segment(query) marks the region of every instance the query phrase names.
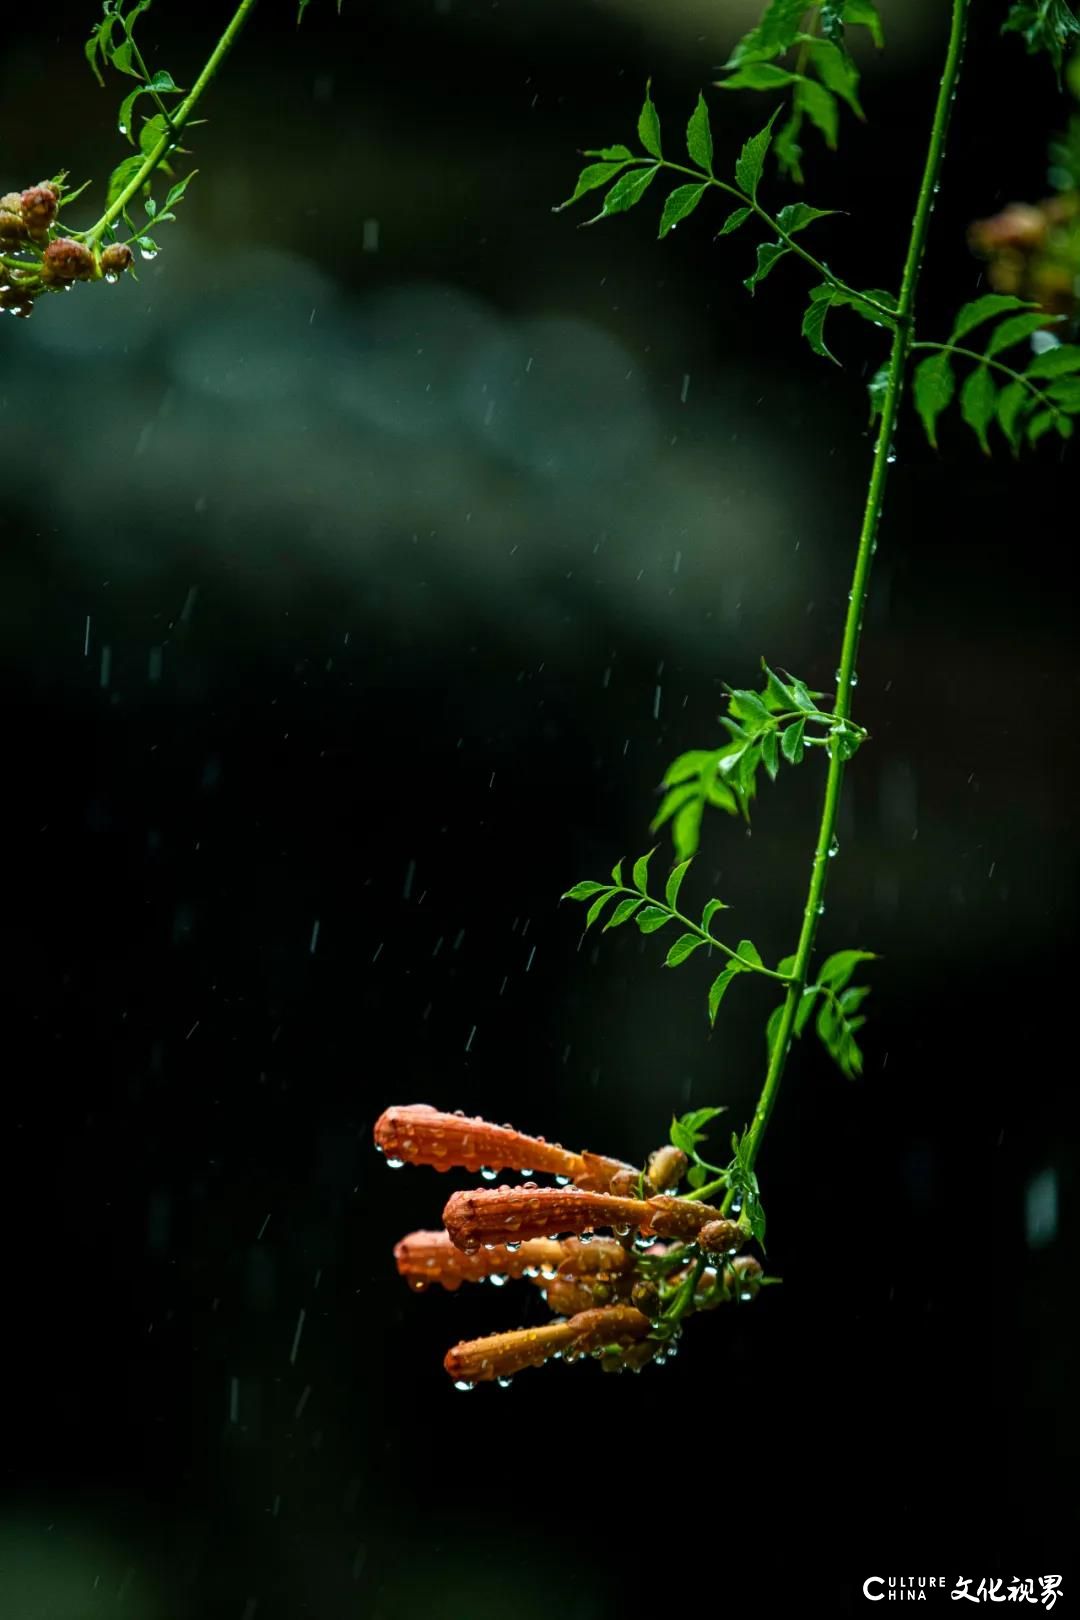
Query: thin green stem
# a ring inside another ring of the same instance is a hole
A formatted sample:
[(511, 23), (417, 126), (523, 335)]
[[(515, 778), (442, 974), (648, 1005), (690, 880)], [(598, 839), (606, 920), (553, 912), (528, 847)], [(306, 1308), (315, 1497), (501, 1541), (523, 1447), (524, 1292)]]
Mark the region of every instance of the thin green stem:
[(185, 100), (169, 116), (166, 131), (150, 151), (132, 178), (83, 238), (91, 248), (96, 247), (103, 234), (124, 211), (176, 145), (179, 135), (190, 119), (202, 96), (215, 76), (256, 4), (256, 0), (241, 1)]
[(691, 1308), (696, 1291), (708, 1263), (705, 1254), (699, 1254), (693, 1269), (680, 1285), (672, 1303), (665, 1311), (657, 1326), (663, 1326), (665, 1338), (669, 1335)]
[[(953, 0), (949, 40), (904, 267), (898, 312), (890, 353), (888, 381), (882, 406), (880, 429), (874, 452), (845, 623), (834, 713), (840, 721), (851, 719), (855, 668), (894, 434), (911, 346), (911, 320), (927, 239), (929, 223), (941, 171), (952, 104), (960, 70), (969, 0)], [(820, 919), (843, 782), (845, 760), (835, 741), (829, 752), (829, 763), (819, 829), (795, 960), (762, 1089), (749, 1131), (746, 1160), (751, 1167), (757, 1158), (781, 1084)], [(730, 1188), (723, 1206), (726, 1212), (734, 1197)]]
[(776, 234), (786, 247), (804, 260), (836, 290), (852, 297), (882, 316), (887, 325), (894, 326), (898, 320), (898, 312), (879, 303), (872, 297), (852, 288), (787, 233), (775, 218), (752, 197), (744, 193), (738, 188), (694, 168), (662, 159), (656, 165), (693, 178), (703, 184), (708, 184), (733, 197), (743, 206), (751, 210)]
[(610, 892), (638, 898), (649, 904), (665, 911), (688, 931), (696, 935), (705, 942), (739, 963), (743, 969), (778, 981), (786, 986), (791, 982), (790, 976), (781, 974), (740, 956), (737, 951), (716, 938), (708, 931), (662, 900), (643, 891), (612, 884)]
[(170, 111), (162, 100), (160, 94), (151, 86), (151, 77), (149, 70), (140, 50), (133, 37), (129, 35), (134, 61), (141, 72), (149, 94), (151, 98), (165, 122), (167, 129), (173, 129), (173, 122)]
[(1063, 414), (1058, 406), (1046, 395), (1025, 375), (1010, 367), (1005, 363), (971, 349), (950, 343), (941, 343), (926, 341), (916, 341), (909, 344), (909, 351), (930, 350), (956, 355), (979, 362), (1006, 375), (1013, 381), (1022, 383), (1042, 405), (1057, 414)]

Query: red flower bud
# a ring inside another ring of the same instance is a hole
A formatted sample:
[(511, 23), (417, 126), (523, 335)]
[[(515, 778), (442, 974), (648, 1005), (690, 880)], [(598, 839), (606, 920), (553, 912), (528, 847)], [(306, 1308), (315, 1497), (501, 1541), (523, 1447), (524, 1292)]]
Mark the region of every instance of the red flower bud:
[(43, 281), (55, 283), (64, 283), (92, 277), (94, 273), (94, 258), (89, 248), (73, 239), (60, 237), (49, 243), (42, 258), (41, 273)]
[(56, 218), (58, 207), (58, 190), (47, 182), (24, 190), (20, 198), (22, 217), (28, 233), (34, 237), (44, 237)]

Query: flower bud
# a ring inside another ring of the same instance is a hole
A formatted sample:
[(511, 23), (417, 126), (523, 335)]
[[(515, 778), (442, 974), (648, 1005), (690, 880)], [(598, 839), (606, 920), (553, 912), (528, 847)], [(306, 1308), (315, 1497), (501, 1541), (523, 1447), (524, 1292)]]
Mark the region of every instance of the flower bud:
[(27, 233), (22, 214), (22, 199), (19, 193), (8, 193), (0, 197), (0, 242), (12, 243), (23, 239)]
[(657, 1192), (665, 1192), (677, 1185), (685, 1173), (689, 1162), (686, 1153), (669, 1143), (651, 1154), (648, 1161), (648, 1178)]
[(94, 258), (89, 248), (73, 239), (60, 237), (50, 242), (43, 255), (41, 269), (42, 279), (48, 283), (64, 283), (92, 277), (94, 273)]
[(625, 1169), (617, 1172), (611, 1179), (608, 1189), (613, 1195), (621, 1197), (634, 1198), (641, 1196), (642, 1177), (639, 1171), (632, 1169)]
[(755, 1296), (758, 1292), (763, 1269), (759, 1261), (753, 1256), (738, 1256), (725, 1272), (725, 1282), (737, 1299), (747, 1300)]
[(631, 1301), (634, 1306), (645, 1315), (652, 1318), (659, 1314), (661, 1306), (661, 1297), (658, 1285), (652, 1281), (639, 1281), (634, 1286), (631, 1293)]
[(44, 237), (57, 216), (59, 194), (57, 188), (45, 182), (23, 191), (20, 200), (22, 217), (28, 234), (37, 238)]
[(104, 249), (101, 256), (101, 265), (103, 272), (107, 275), (119, 275), (128, 269), (133, 261), (133, 254), (129, 245), (120, 243), (112, 243)]
[(746, 1235), (737, 1222), (724, 1219), (710, 1220), (699, 1232), (698, 1241), (702, 1248), (711, 1253), (727, 1253), (742, 1247)]

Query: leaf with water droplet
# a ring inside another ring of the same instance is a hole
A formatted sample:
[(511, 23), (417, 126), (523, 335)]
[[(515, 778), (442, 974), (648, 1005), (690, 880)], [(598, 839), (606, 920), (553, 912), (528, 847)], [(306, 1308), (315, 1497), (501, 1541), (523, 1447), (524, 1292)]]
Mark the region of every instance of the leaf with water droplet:
[(659, 238), (663, 239), (678, 224), (696, 209), (706, 189), (705, 184), (687, 184), (675, 188), (665, 200), (658, 233)]

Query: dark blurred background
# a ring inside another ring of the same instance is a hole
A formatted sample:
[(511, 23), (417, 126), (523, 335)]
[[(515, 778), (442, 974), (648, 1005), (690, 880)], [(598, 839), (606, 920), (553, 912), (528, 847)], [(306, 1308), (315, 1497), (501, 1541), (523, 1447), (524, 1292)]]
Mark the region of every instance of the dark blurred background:
[[(0, 323), (0, 496), (6, 771), (7, 1305), (0, 1598), (2, 1620), (495, 1619), (605, 1620), (663, 1606), (862, 1613), (869, 1574), (1036, 1575), (1065, 1568), (1077, 1530), (1075, 987), (1068, 967), (1074, 886), (1073, 599), (1064, 577), (1076, 530), (1076, 471), (1048, 441), (1017, 464), (950, 426), (935, 457), (910, 418), (899, 435), (859, 677), (859, 716), (874, 736), (851, 769), (820, 945), (877, 949), (864, 1078), (848, 1085), (807, 1041), (793, 1059), (760, 1165), (778, 1290), (692, 1324), (676, 1363), (631, 1380), (558, 1366), (462, 1396), (440, 1368), (450, 1342), (539, 1316), (532, 1290), (412, 1297), (393, 1273), (391, 1247), (469, 1178), (387, 1170), (369, 1136), (383, 1106), (421, 1100), (639, 1160), (685, 1106), (722, 1102), (741, 1126), (761, 1082), (767, 997), (740, 985), (709, 1034), (703, 966), (665, 975), (656, 943), (624, 932), (583, 946), (561, 890), (647, 847), (658, 778), (676, 752), (715, 740), (722, 681), (752, 684), (761, 655), (826, 688), (833, 673), (870, 448), (863, 383), (882, 358), (880, 333), (834, 316), (842, 372), (812, 357), (797, 332), (807, 282), (790, 260), (749, 300), (750, 238), (715, 239), (712, 215), (655, 242), (659, 201), (589, 231), (550, 209), (573, 189), (578, 149), (631, 138), (647, 74), (667, 129), (679, 129), (760, 0), (616, 0), (312, 4), (299, 33), (288, 0), (264, 0), (190, 138), (200, 175), (139, 281), (43, 301), (30, 322)], [(847, 118), (838, 157), (812, 146), (807, 198), (848, 212), (818, 227), (820, 250), (857, 285), (895, 286), (943, 48), (943, 5), (893, 0), (884, 54), (863, 53), (866, 126)], [(998, 36), (1003, 4), (977, 12), (928, 263), (924, 315), (936, 332), (985, 283), (964, 242), (968, 221), (1045, 192), (1046, 146), (1067, 115), (1049, 67)], [(124, 148), (80, 50), (95, 7), (79, 0), (5, 19), (1, 190), (65, 168), (101, 182)], [(810, 766), (761, 794), (751, 832), (717, 815), (687, 893), (720, 895), (770, 959), (794, 944), (822, 777)], [(158, 6), (142, 23), (151, 62), (189, 85), (228, 10)], [(717, 151), (731, 156), (772, 103), (710, 93)]]

